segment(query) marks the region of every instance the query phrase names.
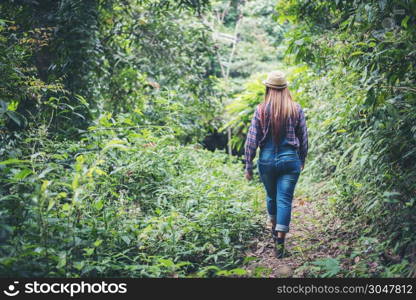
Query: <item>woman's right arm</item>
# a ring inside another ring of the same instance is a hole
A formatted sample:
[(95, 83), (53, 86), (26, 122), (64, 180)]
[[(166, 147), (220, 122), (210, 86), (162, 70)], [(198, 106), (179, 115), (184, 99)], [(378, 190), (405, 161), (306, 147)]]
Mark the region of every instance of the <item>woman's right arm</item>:
[(296, 135), (299, 141), (300, 145), (299, 150), (299, 154), (303, 169), (308, 151), (308, 135), (305, 116), (302, 108), (299, 104), (299, 118), (298, 125), (296, 129)]

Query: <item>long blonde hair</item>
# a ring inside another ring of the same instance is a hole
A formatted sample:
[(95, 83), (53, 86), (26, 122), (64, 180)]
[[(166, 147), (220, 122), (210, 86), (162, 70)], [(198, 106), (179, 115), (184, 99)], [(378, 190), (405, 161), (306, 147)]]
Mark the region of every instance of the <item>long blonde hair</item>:
[(267, 87), (266, 86), (266, 90), (264, 102), (261, 105), (263, 109), (262, 110), (261, 118), (266, 121), (266, 114), (269, 113), (267, 108), (270, 104), (270, 112), (271, 132), (274, 140), (277, 144), (284, 135), (288, 120), (290, 119), (293, 121), (297, 120), (298, 116), (298, 109), (296, 103), (292, 99), (292, 97), (288, 88), (278, 89)]

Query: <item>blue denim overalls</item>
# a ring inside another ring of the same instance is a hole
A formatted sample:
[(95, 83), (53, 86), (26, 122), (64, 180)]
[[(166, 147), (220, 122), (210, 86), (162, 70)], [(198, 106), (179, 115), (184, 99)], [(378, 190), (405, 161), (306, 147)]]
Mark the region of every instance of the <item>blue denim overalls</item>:
[(288, 144), (285, 136), (282, 137), (280, 143), (276, 146), (273, 140), (269, 131), (264, 145), (260, 150), (260, 155), (258, 161), (258, 165), (260, 176), (266, 191), (267, 208), (270, 219), (276, 222), (275, 231), (288, 232), (291, 215), (292, 202), (294, 190), (301, 170), (301, 162), (296, 148)]

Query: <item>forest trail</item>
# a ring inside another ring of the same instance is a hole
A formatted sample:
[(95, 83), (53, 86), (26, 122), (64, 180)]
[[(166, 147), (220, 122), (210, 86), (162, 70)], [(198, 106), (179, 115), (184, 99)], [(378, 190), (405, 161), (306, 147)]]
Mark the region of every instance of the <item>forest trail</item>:
[[(257, 276), (261, 274), (267, 277), (277, 278), (286, 277), (307, 277), (311, 266), (309, 263), (320, 259), (335, 258), (349, 248), (347, 244), (348, 239), (342, 239), (341, 241), (330, 234), (335, 234), (337, 228), (340, 228), (341, 220), (328, 219), (325, 213), (325, 207), (326, 197), (309, 200), (306, 200), (301, 197), (296, 197), (293, 202), (291, 227), (286, 239), (287, 256), (282, 259), (275, 258), (274, 253), (274, 247), (270, 232), (270, 225), (269, 220), (265, 222), (263, 231), (258, 239), (254, 240), (246, 254), (249, 257), (253, 257), (252, 261), (247, 264), (246, 269), (251, 276)], [(342, 267), (347, 268), (347, 264)]]

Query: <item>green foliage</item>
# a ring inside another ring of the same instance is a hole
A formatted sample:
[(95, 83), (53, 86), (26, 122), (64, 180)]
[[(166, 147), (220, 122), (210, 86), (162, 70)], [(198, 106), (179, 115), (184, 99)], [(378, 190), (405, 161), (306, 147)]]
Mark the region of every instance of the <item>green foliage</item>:
[[(115, 1), (26, 0), (0, 2), (0, 274), (7, 276), (51, 276), (226, 277), (248, 276), (241, 267), (244, 247), (259, 229), (260, 199), (258, 182), (247, 185), (237, 164), (223, 153), (203, 151), (198, 144), (210, 130), (231, 128), (233, 149), (241, 152), (247, 130), (257, 104), (263, 100), (265, 88), (261, 81), (267, 71), (278, 68), (286, 70), (293, 98), (305, 108), (310, 136), (310, 150), (299, 188), (309, 194), (317, 182), (326, 183), (310, 197), (327, 196), (329, 213), (342, 219), (344, 230), (355, 239), (349, 251), (335, 258), (321, 259), (305, 265), (311, 276), (391, 277), (415, 275), (415, 202), (416, 117), (415, 85), (416, 3), (404, 0), (340, 1), (323, 0), (319, 1), (292, 0), (276, 2), (272, 0), (250, 1), (191, 1), (155, 0)], [(268, 276), (272, 270), (258, 266), (252, 273), (255, 277)], [(225, 97), (225, 115), (219, 117)]]
[[(39, 124), (49, 124), (51, 130), (74, 137), (104, 110), (110, 110), (114, 115), (143, 109), (145, 105), (151, 106), (155, 98), (174, 99), (180, 106), (188, 108), (182, 115), (188, 114), (187, 120), (178, 121), (180, 127), (186, 128), (182, 134), (182, 141), (189, 141), (199, 137), (210, 126), (217, 107), (216, 92), (214, 88), (215, 80), (211, 75), (213, 46), (207, 29), (194, 12), (200, 13), (209, 1), (160, 1), (156, 0), (142, 1), (61, 1), (33, 1), (0, 3), (2, 18), (0, 22), (1, 85), (0, 90), (0, 127), (10, 121), (19, 126), (6, 126), (11, 130), (27, 126), (33, 127)], [(157, 106), (151, 115), (160, 114), (157, 123), (168, 124), (171, 107)], [(5, 110), (7, 105), (15, 108)]]
[(241, 275), (241, 270), (235, 269), (241, 261), (244, 245), (259, 227), (257, 186), (247, 186), (238, 167), (224, 154), (207, 152), (195, 144), (180, 146), (201, 140), (213, 124), (220, 108), (215, 87), (213, 43), (208, 29), (200, 18), (209, 1), (180, 1), (160, 0), (138, 1), (61, 1), (14, 1), (0, 4), (2, 15), (0, 22), (0, 77), (0, 124), (1, 128), (0, 169), (0, 271), (1, 275), (36, 276), (132, 276), (149, 277), (172, 276), (215, 276), (215, 272), (202, 273), (215, 265), (219, 276)]
[[(0, 126), (7, 126), (11, 128), (25, 128), (27, 125), (27, 117), (25, 117), (25, 112), (41, 104), (41, 98), (45, 91), (55, 94), (60, 93), (64, 95), (65, 91), (60, 83), (57, 81), (48, 84), (37, 78), (35, 69), (28, 63), (28, 59), (36, 49), (42, 48), (49, 38), (47, 32), (41, 30), (28, 32), (22, 35), (19, 30), (14, 21), (8, 20), (0, 19)], [(52, 110), (59, 99), (51, 97), (43, 106), (44, 110)], [(41, 36), (37, 41), (33, 38), (37, 35)], [(23, 105), (26, 109), (21, 109)], [(41, 119), (43, 116), (37, 116)]]
[(276, 24), (273, 19), (277, 16), (274, 6), (274, 0), (244, 1), (221, 0), (223, 1), (215, 1), (212, 5), (212, 13), (206, 16), (207, 21), (213, 32), (216, 54), (215, 52), (217, 62), (215, 70), (218, 77), (223, 77), (226, 84), (225, 93), (231, 95), (242, 91), (244, 81), (256, 73), (262, 73), (273, 69), (276, 65), (276, 58), (280, 57), (283, 53), (282, 51), (276, 51), (276, 46), (280, 45), (283, 38), (283, 34), (287, 28), (285, 25)]
[(324, 272), (319, 276), (324, 278), (329, 277), (333, 277), (339, 273), (340, 271), (339, 261), (337, 259), (331, 258), (323, 258), (325, 259), (320, 259), (313, 262), (311, 263), (314, 265), (318, 267), (320, 272)]
[[(238, 269), (232, 270), (240, 263), (245, 245), (260, 228), (258, 186), (246, 184), (238, 167), (232, 163), (224, 153), (209, 152), (195, 145), (179, 146), (170, 130), (161, 130), (159, 137), (148, 130), (117, 130), (122, 124), (107, 123), (103, 119), (97, 126), (90, 128), (90, 132), (84, 134), (80, 142), (58, 142), (48, 139), (45, 131), (35, 131), (20, 143), (18, 149), (27, 149), (3, 160), (0, 166), (0, 207), (1, 225), (0, 230), (1, 246), (0, 273), (4, 275), (25, 276), (130, 276), (147, 277), (184, 276), (198, 273), (201, 268), (216, 264), (222, 271), (218, 276), (242, 275)], [(14, 138), (3, 144), (3, 153), (16, 146)], [(215, 275), (210, 273), (203, 276)]]
[[(414, 276), (414, 260), (410, 259), (414, 246), (414, 233), (411, 229), (415, 221), (415, 200), (414, 178), (416, 174), (412, 163), (416, 158), (415, 145), (415, 93), (414, 46), (416, 39), (416, 29), (414, 21), (415, 4), (408, 1), (288, 1), (280, 2), (277, 8), (285, 19), (294, 22), (296, 27), (290, 32), (287, 63), (304, 62), (310, 66), (296, 84), (302, 88), (296, 92), (307, 108), (307, 119), (310, 135), (310, 152), (306, 165), (305, 174), (301, 179), (301, 185), (307, 185), (317, 181), (325, 181), (333, 196), (329, 197), (329, 206), (334, 214), (343, 218), (347, 228), (357, 236), (365, 233), (384, 242), (364, 254), (369, 260), (387, 249), (410, 263), (394, 269), (401, 276)], [(391, 22), (393, 26), (386, 26), (386, 18)], [(395, 12), (399, 7), (403, 12)], [(365, 272), (357, 269), (358, 274)]]
[(240, 151), (244, 145), (246, 135), (252, 118), (257, 105), (264, 100), (265, 87), (262, 82), (265, 78), (264, 74), (260, 75), (256, 75), (252, 80), (246, 82), (244, 91), (241, 93), (236, 95), (234, 101), (227, 105), (225, 109), (228, 116), (229, 120), (223, 127), (222, 130), (228, 127), (232, 127), (232, 136), (231, 143), (234, 148)]

